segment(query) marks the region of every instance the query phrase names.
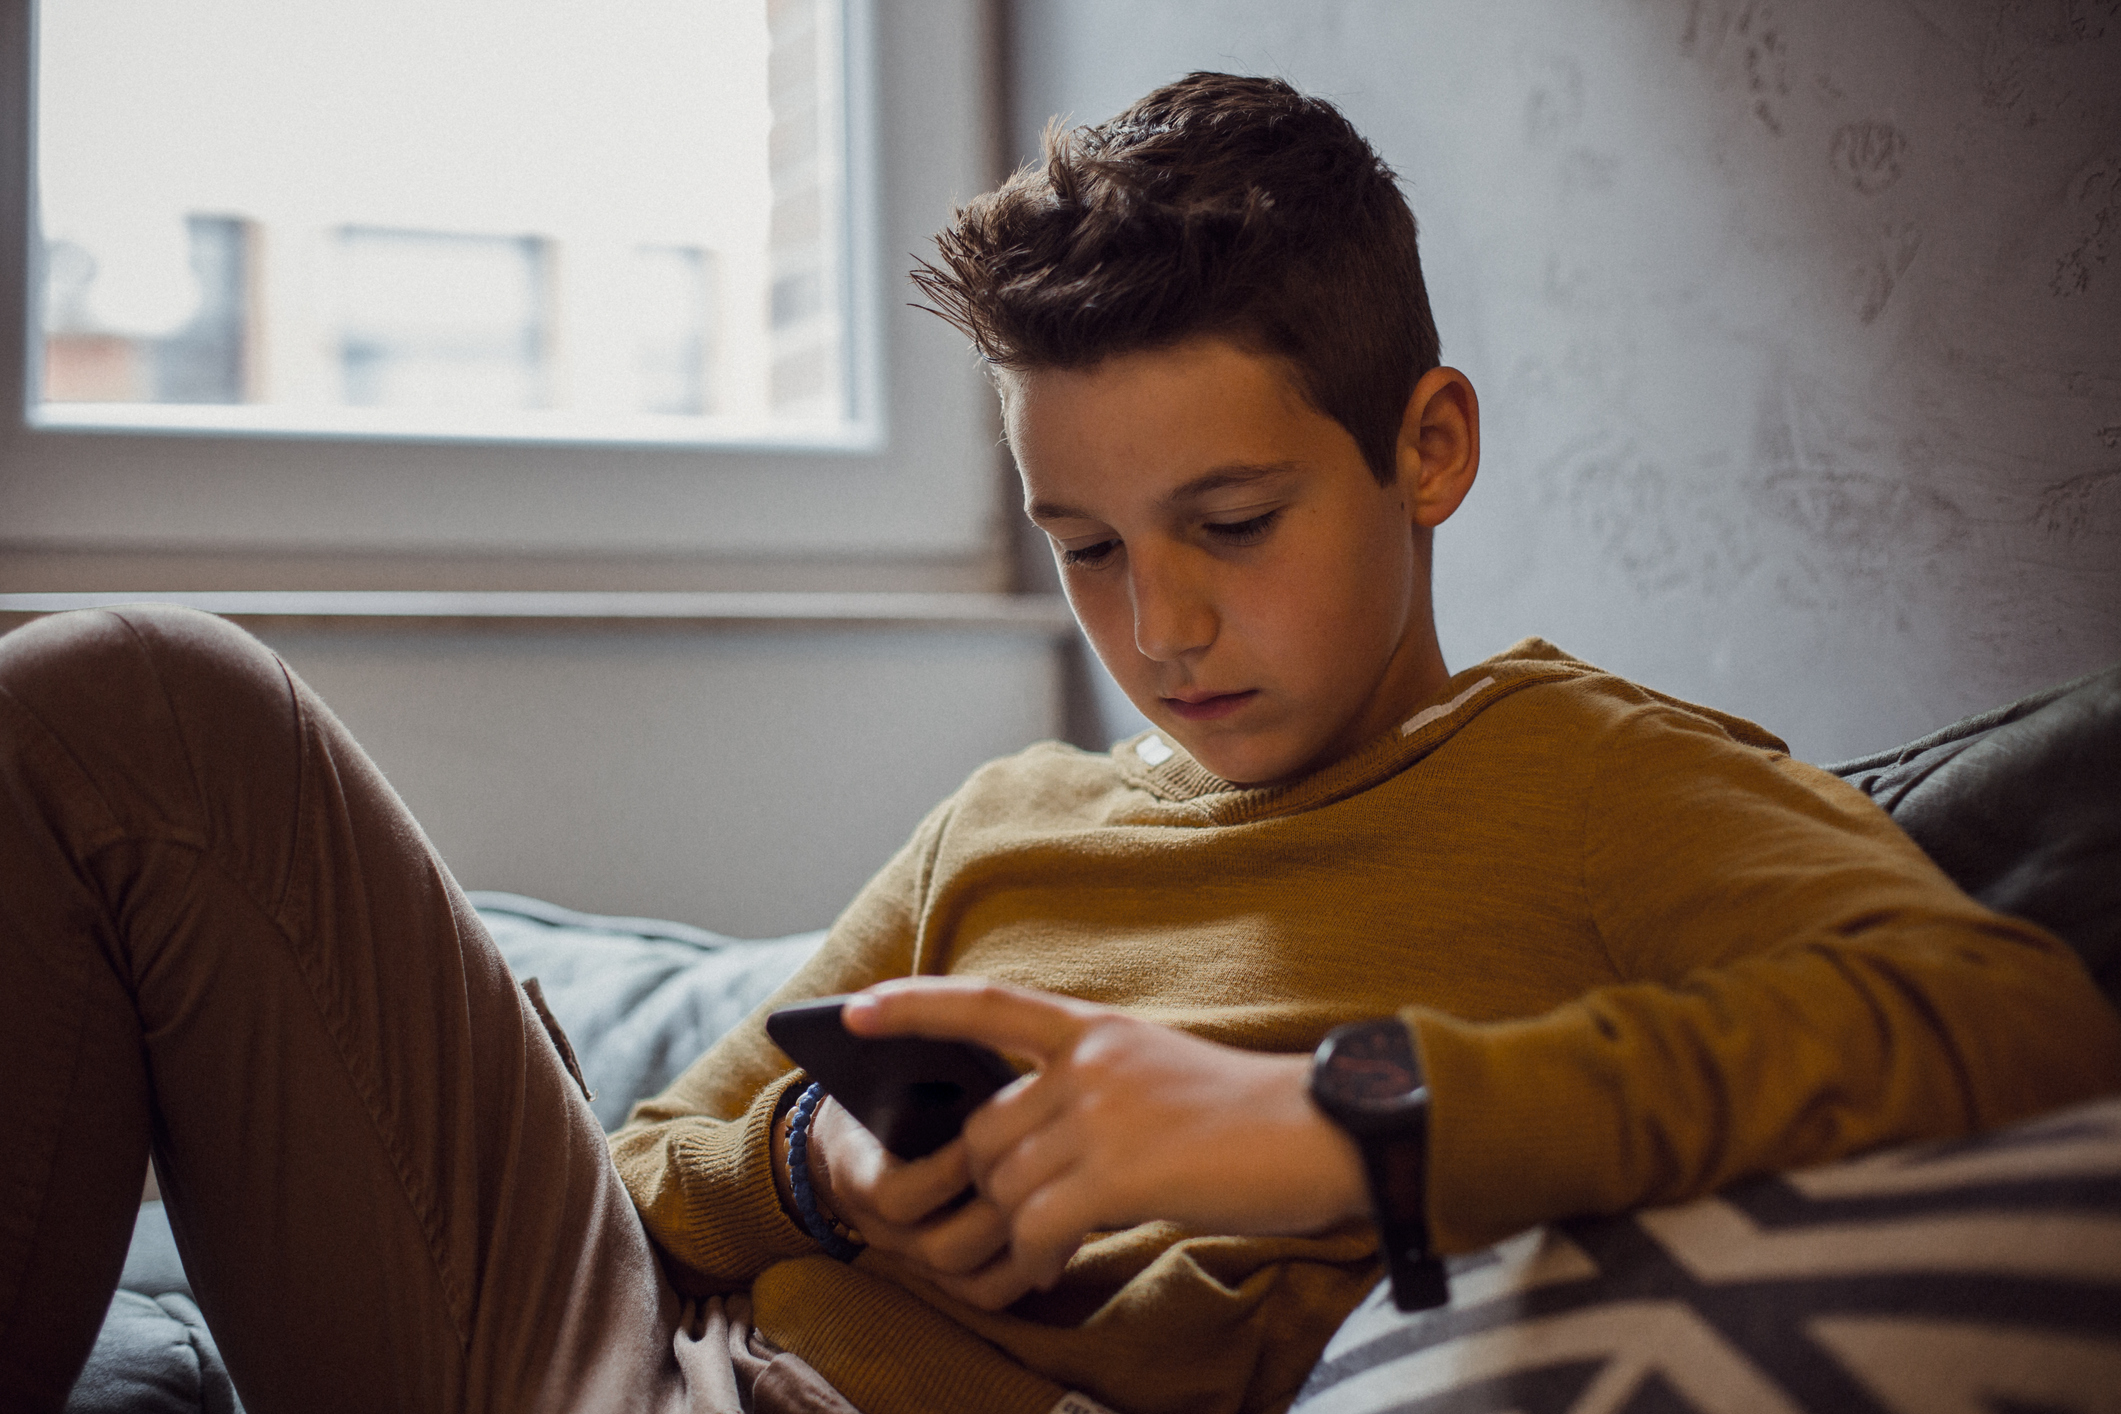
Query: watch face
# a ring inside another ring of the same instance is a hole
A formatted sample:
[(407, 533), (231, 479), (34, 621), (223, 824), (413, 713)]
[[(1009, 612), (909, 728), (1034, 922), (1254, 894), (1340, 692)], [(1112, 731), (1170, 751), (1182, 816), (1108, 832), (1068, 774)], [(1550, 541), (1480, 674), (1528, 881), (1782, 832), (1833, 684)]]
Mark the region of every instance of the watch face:
[(1396, 1111), (1411, 1103), (1424, 1086), (1424, 1079), (1404, 1024), (1394, 1017), (1339, 1028), (1323, 1042), (1314, 1073), (1314, 1087), (1321, 1099), (1345, 1110), (1381, 1114)]

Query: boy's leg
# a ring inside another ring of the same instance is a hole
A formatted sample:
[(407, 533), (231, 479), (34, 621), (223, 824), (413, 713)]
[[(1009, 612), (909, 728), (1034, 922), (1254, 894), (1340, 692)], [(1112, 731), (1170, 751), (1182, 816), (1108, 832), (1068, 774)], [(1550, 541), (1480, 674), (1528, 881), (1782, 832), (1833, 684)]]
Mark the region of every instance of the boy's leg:
[(585, 1103), (463, 897), (389, 787), (321, 703), (258, 643), (220, 620), (187, 611), (123, 609), (39, 620), (0, 643), (0, 1078), (0, 1408), (58, 1408), (94, 1336), (118, 1274), (150, 1138), (169, 1211), (199, 1302), (252, 1410), (656, 1407), (684, 1398), (669, 1339), (678, 1311)]

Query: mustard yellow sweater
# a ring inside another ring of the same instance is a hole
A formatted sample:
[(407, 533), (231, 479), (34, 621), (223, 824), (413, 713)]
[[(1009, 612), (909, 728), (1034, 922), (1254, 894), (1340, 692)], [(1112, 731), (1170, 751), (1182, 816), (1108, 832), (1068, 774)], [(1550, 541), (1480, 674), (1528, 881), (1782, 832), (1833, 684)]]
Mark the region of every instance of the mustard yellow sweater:
[[(1432, 1086), (1431, 1222), (1446, 1249), (1471, 1249), (1545, 1220), (1687, 1198), (1747, 1174), (1821, 1161), (1892, 1140), (1952, 1135), (2121, 1086), (2121, 1025), (2065, 945), (1965, 898), (1872, 803), (1747, 722), (1660, 697), (1530, 639), (1454, 678), (1441, 701), (1350, 759), (1288, 786), (1236, 789), (1145, 736), (1099, 756), (1048, 743), (984, 767), (926, 819), (769, 1006), (909, 974), (976, 973), (1111, 1004), (1234, 1046), (1306, 1052), (1335, 1024), (1399, 1011), (1413, 1028)], [(1240, 1239), (1153, 1225), (1093, 1239), (1054, 1291), (992, 1314), (957, 1303), (867, 1253), (850, 1267), (824, 1257), (782, 1209), (769, 1171), (768, 1129), (781, 1090), (797, 1079), (754, 1015), (633, 1116), (612, 1149), (643, 1218), (687, 1284), (701, 1291), (751, 1286), (763, 1333), (811, 1362), (869, 1414), (1045, 1413), (1071, 1387), (1128, 1414), (1283, 1409), (1334, 1328), (1380, 1274), (1368, 1226), (1306, 1239)]]

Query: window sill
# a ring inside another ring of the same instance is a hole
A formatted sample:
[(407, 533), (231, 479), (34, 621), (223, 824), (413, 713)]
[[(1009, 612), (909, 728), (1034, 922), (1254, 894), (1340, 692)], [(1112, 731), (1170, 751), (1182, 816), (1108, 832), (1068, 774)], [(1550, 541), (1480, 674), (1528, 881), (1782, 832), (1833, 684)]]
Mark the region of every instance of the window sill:
[(975, 593), (808, 592), (420, 591), (201, 591), (197, 592), (0, 593), (0, 625), (10, 626), (36, 616), (73, 609), (146, 602), (180, 604), (253, 625), (312, 628), (473, 628), (558, 630), (786, 628), (971, 629), (1053, 636), (1073, 634), (1075, 622), (1061, 596)]

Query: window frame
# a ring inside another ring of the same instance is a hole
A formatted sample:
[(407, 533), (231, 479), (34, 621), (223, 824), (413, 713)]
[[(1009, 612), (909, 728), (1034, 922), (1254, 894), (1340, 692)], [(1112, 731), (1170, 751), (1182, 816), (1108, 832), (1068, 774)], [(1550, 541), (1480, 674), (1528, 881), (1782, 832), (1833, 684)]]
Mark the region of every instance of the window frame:
[(0, 0), (0, 323), (22, 336), (0, 339), (0, 385), (14, 391), (0, 410), (0, 554), (37, 552), (722, 558), (893, 557), (956, 565), (996, 561), (999, 517), (994, 398), (962, 338), (930, 314), (889, 296), (903, 280), (900, 253), (920, 250), (954, 207), (991, 183), (997, 118), (988, 79), (994, 51), (991, 0), (845, 0), (848, 214), (853, 422), (843, 437), (705, 444), (449, 435), (376, 435), (81, 425), (33, 417), (42, 321), (34, 322), (35, 0)]

